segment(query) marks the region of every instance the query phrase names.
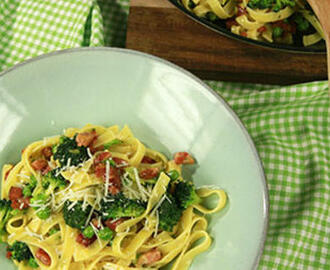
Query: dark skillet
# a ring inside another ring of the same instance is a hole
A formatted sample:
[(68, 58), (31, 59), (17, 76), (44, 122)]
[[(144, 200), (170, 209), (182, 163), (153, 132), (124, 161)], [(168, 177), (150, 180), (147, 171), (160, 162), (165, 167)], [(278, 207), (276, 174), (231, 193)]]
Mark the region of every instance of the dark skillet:
[(180, 2), (179, 0), (167, 0), (174, 5), (188, 16), (206, 27), (220, 34), (228, 37), (234, 39), (247, 43), (252, 44), (257, 46), (266, 47), (278, 50), (296, 53), (307, 53), (311, 54), (320, 53), (326, 53), (326, 49), (325, 42), (321, 41), (311, 46), (305, 47), (301, 44), (299, 44), (299, 39), (295, 40), (295, 44), (291, 45), (271, 43), (253, 40), (233, 33), (225, 27), (225, 22), (220, 20), (215, 23), (207, 20), (203, 18), (200, 18), (194, 14), (186, 10)]

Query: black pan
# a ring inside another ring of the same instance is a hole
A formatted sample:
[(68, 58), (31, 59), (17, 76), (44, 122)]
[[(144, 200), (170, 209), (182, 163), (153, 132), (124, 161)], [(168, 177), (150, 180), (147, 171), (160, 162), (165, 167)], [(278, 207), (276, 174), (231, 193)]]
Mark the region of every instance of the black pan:
[(174, 5), (188, 16), (206, 27), (220, 34), (236, 40), (251, 44), (258, 46), (270, 48), (278, 50), (296, 53), (308, 53), (313, 54), (318, 53), (318, 54), (322, 53), (326, 53), (326, 46), (324, 41), (321, 41), (316, 44), (306, 47), (293, 44), (294, 45), (281, 44), (271, 43), (253, 40), (233, 33), (226, 28), (224, 20), (216, 23), (215, 23), (199, 17), (185, 9), (179, 0), (167, 0)]

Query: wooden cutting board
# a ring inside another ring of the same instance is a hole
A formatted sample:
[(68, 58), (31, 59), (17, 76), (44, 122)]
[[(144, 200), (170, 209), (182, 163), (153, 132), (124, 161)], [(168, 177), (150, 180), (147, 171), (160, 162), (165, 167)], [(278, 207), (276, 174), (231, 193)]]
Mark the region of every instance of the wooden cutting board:
[(309, 54), (282, 52), (247, 44), (225, 37), (208, 29), (189, 18), (166, 0), (131, 0), (126, 42), (126, 47), (155, 55), (168, 60), (190, 71), (203, 79), (275, 84), (288, 84), (327, 79), (326, 54)]

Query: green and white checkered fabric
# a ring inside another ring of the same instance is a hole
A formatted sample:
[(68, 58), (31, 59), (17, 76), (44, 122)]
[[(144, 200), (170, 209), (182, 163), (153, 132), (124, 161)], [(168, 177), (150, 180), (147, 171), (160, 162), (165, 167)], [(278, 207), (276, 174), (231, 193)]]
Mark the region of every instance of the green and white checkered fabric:
[(0, 2), (0, 70), (7, 68), (25, 59), (52, 51), (68, 48), (84, 46), (99, 46), (103, 45), (103, 25), (99, 7), (95, 1), (86, 0), (2, 0)]
[[(267, 178), (270, 198), (270, 220), (265, 249), (258, 269), (330, 269), (330, 245), (329, 241), (330, 229), (330, 170), (330, 103), (327, 82), (317, 82), (285, 87), (280, 87), (208, 81), (209, 85), (226, 99), (245, 124), (254, 141), (262, 159)], [(124, 46), (129, 0), (0, 0), (0, 71), (28, 58), (51, 51), (80, 46)]]
[(330, 199), (330, 104), (327, 82), (318, 82), (302, 84), (288, 87), (264, 87), (260, 85), (249, 85), (209, 82), (209, 85), (225, 98), (244, 123), (253, 139), (263, 162), (269, 189), (270, 205), (270, 216), (269, 229), (264, 252), (258, 269), (330, 269), (329, 252), (330, 216), (329, 217)]

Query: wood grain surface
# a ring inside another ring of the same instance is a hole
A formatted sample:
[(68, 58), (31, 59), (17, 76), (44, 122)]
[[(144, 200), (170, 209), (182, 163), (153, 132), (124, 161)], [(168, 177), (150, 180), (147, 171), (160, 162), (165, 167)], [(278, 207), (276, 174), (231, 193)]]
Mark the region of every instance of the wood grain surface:
[(327, 56), (328, 74), (329, 92), (330, 90), (330, 22), (329, 18), (330, 0), (307, 0), (310, 5), (314, 11), (314, 12), (318, 18), (322, 26), (325, 36), (325, 38), (327, 46)]
[(282, 52), (243, 43), (223, 36), (208, 29), (189, 18), (166, 0), (131, 0), (126, 43), (126, 47), (155, 55), (168, 60), (190, 71), (203, 79), (276, 84), (287, 84), (326, 79), (327, 77), (326, 54), (309, 54)]

